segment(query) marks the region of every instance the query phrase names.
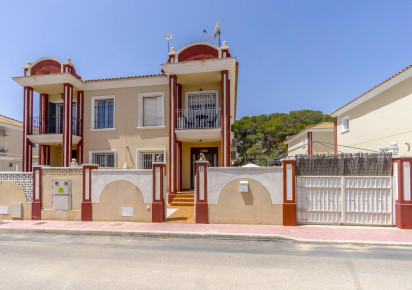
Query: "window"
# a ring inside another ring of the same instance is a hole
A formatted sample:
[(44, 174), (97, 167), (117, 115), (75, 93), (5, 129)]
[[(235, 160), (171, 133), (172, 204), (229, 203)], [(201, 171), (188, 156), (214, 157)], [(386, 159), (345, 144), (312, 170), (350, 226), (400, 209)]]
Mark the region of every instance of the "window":
[(349, 131), (349, 116), (345, 116), (347, 117), (342, 118), (342, 133)]
[(165, 150), (137, 150), (137, 164), (138, 169), (142, 169), (151, 170), (153, 162), (165, 162)]
[(0, 128), (0, 154), (3, 154), (7, 153), (7, 140), (8, 130), (5, 128)]
[(303, 138), (302, 141), (302, 147), (305, 147), (306, 145), (306, 138)]
[(94, 151), (96, 152), (91, 152), (89, 153), (89, 157), (90, 163), (99, 165), (99, 167), (106, 167), (111, 168), (115, 167), (115, 152), (111, 151), (107, 152), (99, 151)]
[(139, 120), (138, 127), (164, 127), (164, 92), (155, 92), (153, 93), (143, 93), (139, 94)]
[(103, 96), (101, 97), (92, 97), (92, 120), (91, 129), (114, 129), (114, 104), (115, 106), (114, 96)]

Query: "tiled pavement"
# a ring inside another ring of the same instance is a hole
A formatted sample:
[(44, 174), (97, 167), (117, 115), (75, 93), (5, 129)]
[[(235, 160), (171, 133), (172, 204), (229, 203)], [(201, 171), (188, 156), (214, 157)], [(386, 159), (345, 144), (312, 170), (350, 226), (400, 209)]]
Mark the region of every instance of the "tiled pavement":
[(6, 232), (32, 232), (64, 234), (107, 235), (183, 238), (235, 239), (242, 240), (289, 240), (301, 242), (334, 243), (377, 244), (383, 244), (412, 246), (412, 230), (403, 230), (392, 227), (335, 226), (299, 226), (293, 227), (266, 225), (241, 225), (219, 224), (173, 223), (109, 222), (54, 221), (11, 220), (0, 220), (0, 234)]

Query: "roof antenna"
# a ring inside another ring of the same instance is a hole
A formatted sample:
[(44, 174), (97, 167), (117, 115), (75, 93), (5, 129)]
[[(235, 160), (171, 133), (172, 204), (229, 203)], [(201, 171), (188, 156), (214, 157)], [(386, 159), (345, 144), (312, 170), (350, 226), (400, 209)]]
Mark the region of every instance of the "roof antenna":
[(220, 26), (221, 24), (221, 20), (218, 20), (216, 25), (215, 28), (214, 33), (215, 34), (211, 35), (206, 31), (206, 29), (203, 30), (204, 34), (206, 34), (209, 38), (216, 39), (217, 35), (219, 36), (218, 39), (219, 47), (221, 46), (221, 42), (220, 38), (221, 34)]
[(168, 43), (168, 54), (170, 50), (169, 46), (170, 40), (171, 38), (172, 40), (172, 34), (171, 33), (167, 33), (165, 37)]

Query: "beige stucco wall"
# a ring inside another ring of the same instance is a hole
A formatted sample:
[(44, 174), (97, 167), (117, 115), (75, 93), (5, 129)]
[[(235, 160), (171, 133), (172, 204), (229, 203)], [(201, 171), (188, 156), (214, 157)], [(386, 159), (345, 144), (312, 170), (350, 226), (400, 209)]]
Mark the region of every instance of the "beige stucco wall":
[[(313, 154), (334, 154), (334, 131), (329, 129), (321, 131), (321, 129), (317, 129), (316, 131), (312, 132), (312, 140), (317, 142), (324, 143), (323, 147), (320, 143), (312, 142)], [(308, 154), (308, 144), (307, 131), (303, 135), (299, 135), (296, 137), (288, 141), (288, 152), (289, 152), (288, 156), (293, 156), (297, 154)], [(302, 146), (302, 141), (305, 140), (305, 146)]]
[[(116, 151), (116, 167), (121, 168), (125, 162), (129, 168), (137, 168), (136, 161), (136, 149), (156, 149), (160, 150), (167, 149), (169, 145), (168, 140), (168, 126), (169, 114), (168, 110), (169, 98), (169, 89), (167, 85), (160, 85), (158, 86), (149, 86), (129, 88), (86, 91), (84, 105), (85, 112), (84, 117), (84, 157), (85, 163), (89, 163), (89, 152), (93, 150), (112, 150)], [(164, 120), (165, 126), (162, 128), (138, 128), (139, 108), (139, 93), (149, 93), (152, 92), (164, 92)], [(92, 130), (91, 121), (92, 103), (91, 98), (95, 96), (110, 96), (115, 95), (115, 129)]]
[[(8, 150), (6, 153), (0, 153), (0, 171), (16, 171), (16, 165), (18, 166), (18, 170), (21, 171), (22, 167), (22, 142), (23, 138), (22, 127), (19, 127), (6, 124), (0, 123), (0, 128), (5, 128), (8, 132), (8, 136), (0, 136), (0, 148)], [(34, 148), (33, 153), (34, 161), (37, 162), (37, 149)], [(10, 168), (10, 163), (13, 165)]]
[(190, 185), (191, 179), (191, 148), (217, 147), (218, 149), (218, 165), (220, 168), (221, 164), (221, 143), (220, 141), (218, 142), (205, 142), (199, 143), (183, 142), (182, 145), (182, 185), (183, 189), (190, 189), (191, 183)]
[[(268, 224), (281, 225), (283, 222), (283, 204), (272, 204), (272, 202), (268, 190), (259, 182), (253, 179), (247, 178), (233, 179), (223, 187), (219, 195), (218, 204), (209, 204), (209, 223), (230, 224)], [(245, 193), (240, 193), (239, 184), (241, 180), (249, 182), (249, 192)]]
[[(103, 190), (100, 197), (99, 203), (92, 203), (92, 220), (97, 221), (130, 221), (151, 222), (152, 220), (151, 203), (144, 203), (142, 193), (135, 185), (128, 181), (122, 180), (114, 181), (108, 184)], [(133, 208), (133, 217), (122, 217), (122, 207), (126, 207)]]
[[(307, 154), (308, 147), (307, 144), (307, 134), (304, 134), (304, 135), (298, 138), (294, 138), (294, 139), (289, 141), (288, 144), (288, 156), (294, 156), (298, 154)], [(303, 140), (305, 140), (305, 146), (301, 146), (303, 145)]]
[[(380, 147), (389, 146), (391, 142), (397, 142), (399, 146), (401, 156), (412, 156), (412, 151), (408, 151), (408, 147), (405, 142), (412, 144), (412, 116), (411, 112), (412, 104), (412, 78), (410, 78), (375, 96), (375, 97), (351, 110), (338, 116), (337, 136), (338, 144), (342, 145), (368, 149), (376, 151)], [(349, 116), (349, 131), (342, 133), (342, 120), (345, 116)], [(339, 147), (338, 150), (344, 152), (348, 152), (355, 153), (361, 151), (357, 149)]]
[[(41, 218), (45, 220), (72, 220), (77, 221), (81, 220), (81, 208), (83, 189), (83, 176), (81, 173), (81, 169), (57, 169), (58, 173), (55, 172), (54, 169), (43, 169), (42, 180), (42, 205)], [(53, 210), (53, 180), (70, 180), (71, 184), (71, 210), (67, 211), (61, 210)]]
[(18, 184), (11, 182), (5, 182), (0, 183), (0, 206), (8, 206), (8, 214), (0, 214), (0, 219), (8, 220), (12, 219), (10, 213), (11, 215), (11, 204), (15, 204), (19, 203), (22, 204), (22, 219), (29, 220), (31, 219), (31, 203), (27, 202), (26, 196), (22, 188)]

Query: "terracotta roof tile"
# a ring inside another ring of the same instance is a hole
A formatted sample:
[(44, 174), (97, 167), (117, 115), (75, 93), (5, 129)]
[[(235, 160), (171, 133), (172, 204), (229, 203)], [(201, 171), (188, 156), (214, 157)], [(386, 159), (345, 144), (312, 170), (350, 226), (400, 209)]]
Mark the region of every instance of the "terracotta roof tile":
[(393, 75), (387, 79), (378, 84), (362, 94), (346, 104), (337, 109), (330, 113), (328, 114), (331, 115), (341, 109), (352, 103), (370, 92), (375, 89), (386, 83), (397, 76), (401, 74), (412, 67), (412, 65), (410, 65), (405, 68), (397, 73)]
[(3, 115), (0, 115), (0, 123), (11, 125), (17, 126), (19, 127), (23, 127), (23, 122), (7, 117)]
[(112, 78), (94, 79), (90, 80), (86, 80), (84, 81), (85, 83), (88, 82), (107, 81), (114, 80), (134, 79), (139, 78), (151, 77), (166, 76), (165, 74), (151, 74), (151, 75), (133, 76), (122, 77)]

